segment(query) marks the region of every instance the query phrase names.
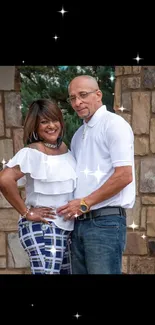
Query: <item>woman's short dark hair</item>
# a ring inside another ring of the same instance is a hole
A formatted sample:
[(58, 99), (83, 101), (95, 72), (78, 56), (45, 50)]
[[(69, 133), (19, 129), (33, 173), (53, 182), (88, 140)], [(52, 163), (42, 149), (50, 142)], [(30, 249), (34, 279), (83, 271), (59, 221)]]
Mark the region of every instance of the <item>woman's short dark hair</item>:
[(39, 124), (40, 118), (44, 118), (48, 120), (57, 121), (59, 121), (61, 125), (62, 131), (61, 137), (63, 137), (64, 133), (64, 128), (65, 130), (63, 116), (61, 110), (58, 106), (56, 102), (57, 101), (46, 99), (40, 99), (33, 101), (30, 105), (24, 123), (24, 134), (23, 141), (24, 139), (24, 144), (28, 144), (33, 142), (40, 141), (41, 141), (38, 136), (37, 140), (35, 135), (37, 131)]

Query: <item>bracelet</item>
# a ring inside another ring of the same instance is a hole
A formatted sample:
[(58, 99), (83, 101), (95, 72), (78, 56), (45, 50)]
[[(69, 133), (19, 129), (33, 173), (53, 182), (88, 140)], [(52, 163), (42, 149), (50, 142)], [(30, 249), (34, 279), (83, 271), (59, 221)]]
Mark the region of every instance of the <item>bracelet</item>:
[(30, 210), (30, 208), (27, 208), (27, 209), (24, 215), (21, 215), (22, 219), (23, 218), (25, 217), (25, 219)]

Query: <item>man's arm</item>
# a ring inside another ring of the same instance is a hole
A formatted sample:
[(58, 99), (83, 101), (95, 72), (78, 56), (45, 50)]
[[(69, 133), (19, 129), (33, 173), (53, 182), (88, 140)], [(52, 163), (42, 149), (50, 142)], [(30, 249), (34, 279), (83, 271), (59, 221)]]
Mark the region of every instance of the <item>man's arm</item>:
[(101, 187), (86, 197), (84, 199), (88, 205), (90, 207), (108, 199), (120, 192), (122, 189), (132, 182), (133, 179), (132, 174), (132, 166), (120, 166), (122, 167), (117, 167), (116, 166), (115, 171), (113, 174)]
[[(120, 192), (120, 191), (130, 183), (132, 182), (132, 166), (122, 166), (120, 167), (116, 167), (114, 172), (113, 174), (100, 188), (93, 192), (89, 195), (83, 198), (90, 208), (94, 205), (106, 200)], [(70, 201), (68, 204), (57, 209), (57, 213), (65, 217), (66, 221), (68, 219), (73, 219), (76, 214), (80, 215), (83, 213), (79, 210), (80, 208), (80, 203), (81, 199), (77, 199)]]

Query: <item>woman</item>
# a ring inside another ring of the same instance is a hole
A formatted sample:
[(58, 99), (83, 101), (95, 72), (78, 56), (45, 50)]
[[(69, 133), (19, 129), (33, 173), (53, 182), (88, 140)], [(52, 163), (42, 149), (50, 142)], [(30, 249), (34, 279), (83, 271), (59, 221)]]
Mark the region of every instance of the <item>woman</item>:
[[(76, 186), (75, 161), (67, 147), (62, 140), (64, 132), (64, 123), (61, 111), (55, 103), (49, 100), (40, 99), (33, 102), (30, 106), (24, 124), (24, 142), (26, 146), (17, 152), (13, 158), (6, 164), (6, 168), (0, 173), (0, 189), (7, 201), (18, 211), (20, 215), (18, 223), (19, 237), (21, 243), (29, 257), (32, 274), (54, 274), (71, 273), (69, 246), (69, 236), (74, 226), (74, 220), (66, 221), (60, 216), (56, 215), (56, 209), (60, 206), (65, 204), (73, 198), (73, 192)], [(26, 202), (19, 196), (18, 185), (26, 179), (25, 191), (26, 189)]]

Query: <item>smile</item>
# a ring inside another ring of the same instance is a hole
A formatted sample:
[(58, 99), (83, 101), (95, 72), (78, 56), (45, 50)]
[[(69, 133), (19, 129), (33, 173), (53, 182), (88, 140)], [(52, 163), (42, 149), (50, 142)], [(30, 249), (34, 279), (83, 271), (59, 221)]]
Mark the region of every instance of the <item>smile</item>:
[(55, 133), (57, 130), (48, 130), (50, 131), (46, 131), (46, 133), (51, 134)]

